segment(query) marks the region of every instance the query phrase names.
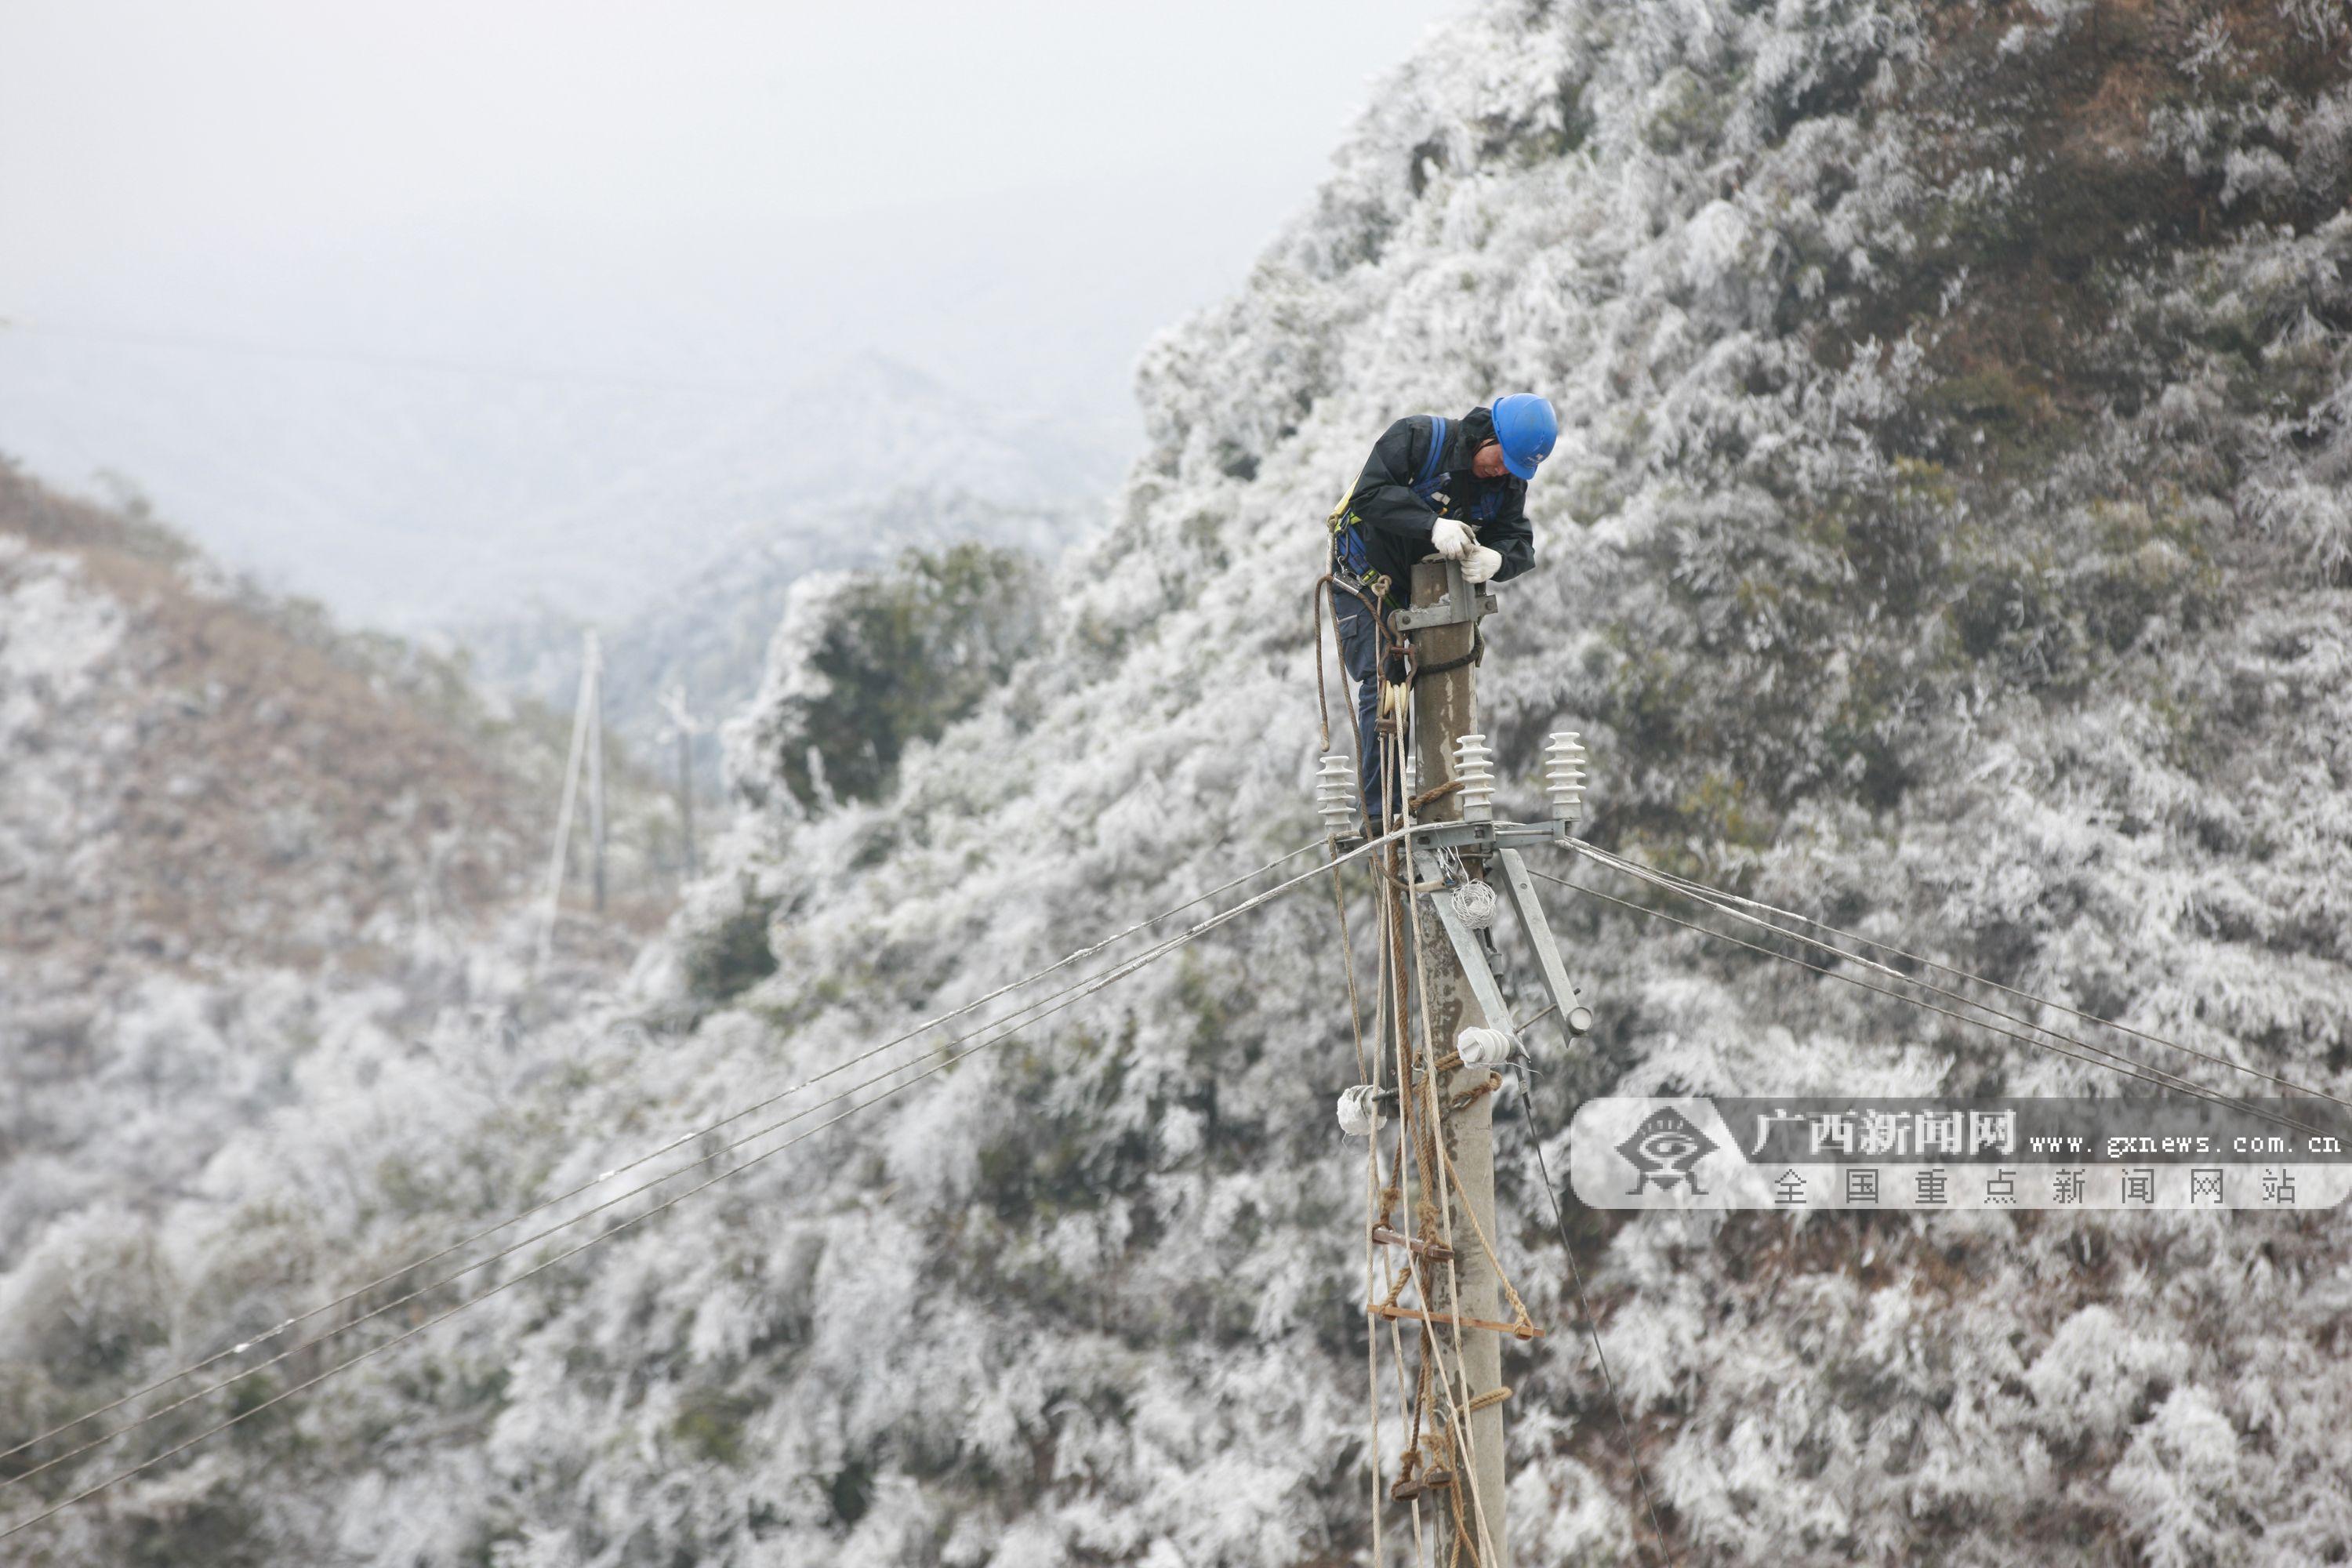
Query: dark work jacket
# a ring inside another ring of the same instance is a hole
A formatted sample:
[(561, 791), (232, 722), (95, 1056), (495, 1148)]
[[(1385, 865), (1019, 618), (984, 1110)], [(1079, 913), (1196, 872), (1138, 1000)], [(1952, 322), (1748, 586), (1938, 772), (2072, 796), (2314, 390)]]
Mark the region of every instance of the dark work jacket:
[(1399, 419), (1379, 438), (1346, 506), (1346, 525), (1338, 541), (1341, 563), (1352, 566), (1357, 554), (1370, 571), (1388, 578), (1387, 597), (1392, 605), (1403, 605), (1410, 597), (1412, 565), (1433, 555), (1432, 529), (1441, 516), (1456, 518), (1472, 527), (1479, 543), (1496, 551), (1503, 559), (1494, 581), (1512, 579), (1534, 565), (1533, 534), (1524, 511), (1526, 483), (1507, 474), (1492, 480), (1477, 478), (1471, 464), (1474, 454), (1494, 437), (1490, 410), (1483, 406), (1448, 423), (1444, 448), (1431, 480), (1417, 486), (1414, 482), (1428, 466), (1433, 419), (1425, 414)]

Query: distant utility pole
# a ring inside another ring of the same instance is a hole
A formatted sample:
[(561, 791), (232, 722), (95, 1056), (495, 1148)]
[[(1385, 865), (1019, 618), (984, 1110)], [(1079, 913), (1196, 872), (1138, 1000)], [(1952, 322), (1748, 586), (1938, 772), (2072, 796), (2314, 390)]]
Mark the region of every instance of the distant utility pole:
[(674, 684), (663, 694), (662, 704), (677, 745), (677, 795), (682, 831), (684, 879), (690, 881), (698, 875), (694, 818), (693, 740), (701, 728), (687, 706), (685, 687), (682, 682)]
[[(1457, 780), (1456, 742), (1476, 731), (1474, 648), (1477, 588), (1465, 582), (1458, 567), (1440, 563), (1413, 567), (1411, 604), (1416, 612), (1433, 609), (1449, 597), (1449, 584), (1462, 595), (1454, 607), (1471, 612), (1444, 624), (1416, 625), (1409, 633), (1422, 671), (1412, 686), (1412, 723), (1420, 779), (1440, 784)], [(1458, 1543), (1461, 1558), (1483, 1568), (1503, 1568), (1507, 1560), (1504, 1519), (1506, 1480), (1500, 1332), (1467, 1330), (1433, 1334), (1444, 1376), (1465, 1401), (1471, 1449), (1465, 1513), (1473, 1538)], [(1447, 1109), (1435, 1133), (1450, 1156), (1470, 1224), (1456, 1228), (1500, 1240), (1495, 1200), (1492, 1092), (1471, 1092), (1486, 1085), (1488, 1069), (1458, 1067), (1441, 1079), (1439, 1103)], [(1433, 900), (1415, 899), (1430, 1034), (1427, 1045), (1432, 1068), (1465, 1028), (1489, 1026), (1508, 1029), (1508, 1018), (1488, 1019)], [(1460, 1300), (1448, 1301), (1447, 1271), (1431, 1269), (1433, 1311), (1494, 1323), (1503, 1316), (1497, 1261), (1466, 1234), (1454, 1241)], [(1465, 795), (1458, 790), (1430, 801), (1414, 820), (1433, 824), (1462, 821)], [(1492, 1544), (1491, 1558), (1477, 1537), (1482, 1532)]]
[(603, 757), (604, 753), (601, 644), (593, 629), (583, 635), (583, 692), (591, 721), (587, 756), (590, 787), (590, 823), (593, 860), (593, 901), (594, 910), (601, 915), (606, 908), (606, 819)]
[(565, 878), (566, 862), (583, 760), (590, 778), (591, 834), (593, 844), (593, 875), (596, 910), (603, 911), (604, 887), (604, 807), (602, 763), (601, 644), (593, 629), (583, 632), (582, 673), (551, 853), (545, 906), (538, 949), (538, 963), (542, 968), (551, 957)]

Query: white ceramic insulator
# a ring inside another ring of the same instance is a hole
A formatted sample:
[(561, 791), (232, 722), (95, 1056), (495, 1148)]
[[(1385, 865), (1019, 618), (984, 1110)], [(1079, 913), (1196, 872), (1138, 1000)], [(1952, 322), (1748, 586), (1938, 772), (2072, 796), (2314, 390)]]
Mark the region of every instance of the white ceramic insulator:
[(1483, 734), (1475, 733), (1460, 736), (1455, 742), (1455, 776), (1462, 785), (1462, 818), (1466, 821), (1492, 821), (1495, 787), (1492, 752)]
[(1346, 754), (1324, 753), (1316, 780), (1316, 803), (1320, 816), (1328, 830), (1342, 834), (1352, 827), (1358, 813), (1358, 790), (1353, 768)]
[(1456, 1038), (1456, 1048), (1465, 1068), (1496, 1068), (1508, 1060), (1514, 1048), (1514, 1037), (1502, 1030), (1475, 1026), (1460, 1031)]
[(1587, 779), (1584, 768), (1586, 755), (1577, 732), (1554, 732), (1545, 751), (1545, 789), (1555, 821), (1572, 822), (1580, 816)]
[(1493, 927), (1498, 910), (1498, 899), (1493, 885), (1472, 879), (1454, 889), (1451, 895), (1455, 914), (1472, 930), (1485, 930)]
[(1367, 1137), (1385, 1124), (1386, 1116), (1379, 1102), (1377, 1089), (1370, 1084), (1359, 1084), (1345, 1090), (1339, 1096), (1337, 1110), (1339, 1123), (1344, 1134), (1350, 1137)]

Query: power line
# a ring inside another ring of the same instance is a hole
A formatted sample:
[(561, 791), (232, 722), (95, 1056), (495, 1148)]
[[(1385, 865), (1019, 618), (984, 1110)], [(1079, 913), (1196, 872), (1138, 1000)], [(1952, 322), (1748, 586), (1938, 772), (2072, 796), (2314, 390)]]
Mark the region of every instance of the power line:
[(1672, 1562), (1671, 1552), (1645, 1474), (1639, 1449), (1603, 1350), (1599, 1326), (1543, 1152), (1543, 1134), (1534, 1121), (1531, 1089), (1527, 1095), (1529, 1108), (1523, 1118), (1549, 1202), (1588, 1334), (1620, 1431), (1663, 1561)]
[[(1595, 854), (1603, 865), (1723, 913), (1751, 921), (1790, 941), (1804, 943), (1883, 973), (1902, 984), (1945, 997), (1979, 1011), (2152, 1075), (2168, 1087), (2191, 1088), (2192, 1080), (2108, 1047), (2094, 1046), (2031, 1020), (1935, 984), (1900, 973), (1814, 938), (1743, 914), (1690, 889), (1676, 886), (1635, 863), (1619, 861), (1603, 854)], [(1883, 993), (1909, 1002), (1907, 994)]]
[[(718, 1175), (473, 1296), (391, 1339), (373, 1346), (143, 1461), (116, 1472), (46, 1510), (0, 1531), (3, 1541), (199, 1444), (258, 1414), (403, 1342), (463, 1311), (572, 1258), (833, 1126), (851, 1115), (991, 1045), (993, 1038), (950, 1058), (896, 1087), (781, 1143), (777, 1147), (744, 1160)], [(837, 1103), (845, 1094), (823, 1103)]]
[[(2291, 1090), (2352, 1109), (2352, 1100), (2114, 1020), (2108, 1019), (1832, 926), (1811, 916), (1782, 910), (1626, 859), (1580, 840), (1575, 847), (1609, 868), (1656, 881), (1685, 895), (1714, 905), (1726, 914), (1843, 957), (1898, 979), (1979, 1006), (1983, 1005), (1804, 933), (1789, 930), (1729, 905), (1738, 904), (1811, 925), (1842, 939), (2011, 995), (2034, 1005), (2066, 1014)], [(2013, 1014), (1996, 1014), (2022, 1023)]]
[[(1606, 867), (1664, 888), (1695, 902), (1874, 971), (1898, 982), (1946, 998), (2046, 1037), (2157, 1076), (2168, 1087), (2192, 1092), (2205, 1092), (2189, 1079), (2109, 1047), (2095, 1045), (2027, 1017), (2000, 1008), (1914, 975), (1906, 975), (1882, 963), (1801, 931), (1789, 930), (1726, 904), (1714, 890), (1685, 879), (1676, 878), (1584, 845)], [(2223, 1067), (2239, 1068), (2239, 1064), (2184, 1047), (2176, 1047)], [(2268, 1114), (2251, 1103), (2233, 1100), (2226, 1102), (2258, 1117)], [(2290, 1087), (2318, 1098), (2335, 1100), (2335, 1095), (2289, 1083)], [(2316, 1131), (2298, 1122), (2280, 1121), (2307, 1132)], [(1979, 978), (1955, 970), (1964, 979)]]
[[(345, 1305), (515, 1225), (588, 1192), (616, 1176), (633, 1171), (701, 1137), (716, 1131), (863, 1063), (939, 1026), (1070, 965), (1092, 956), (1138, 932), (1280, 867), (1326, 844), (1318, 839), (1147, 918), (957, 1007), (936, 1016), (898, 1035), (760, 1100), (749, 1104), (715, 1121), (693, 1128), (636, 1158), (450, 1244), (433, 1254), (404, 1264), (301, 1314), (285, 1320), (264, 1333), (166, 1374), (107, 1404), (85, 1412), (0, 1451), (1, 1461), (188, 1376), (193, 1375), (314, 1318)], [(658, 1178), (665, 1180), (729, 1151), (725, 1148)], [(0, 1490), (37, 1471), (28, 1470), (0, 1480)], [(1334, 861), (1334, 866), (1364, 852), (1361, 848)], [(284, 1358), (280, 1356), (247, 1371), (257, 1371)], [(1067, 994), (1068, 988), (1040, 1000), (1044, 1001)], [(356, 1326), (364, 1317), (345, 1327)]]
[[(46, 1510), (0, 1531), (0, 1540), (8, 1537), (188, 1448), (396, 1344), (475, 1304), (556, 1265), (715, 1184), (839, 1122), (856, 1110), (884, 1100), (925, 1079), (1021, 1031), (1053, 1013), (1076, 1004), (1231, 921), (1319, 876), (1326, 868), (1317, 868), (1265, 890), (1231, 908), (1213, 915), (1159, 944), (1056, 994), (1065, 998), (1032, 1016), (1003, 1028), (983, 1041), (941, 1058), (906, 1079), (816, 1127), (796, 1135), (774, 1148), (749, 1158), (701, 1184), (677, 1194), (509, 1279), (489, 1288), (397, 1336), (348, 1359), (321, 1373), (192, 1437), (172, 1448), (110, 1476), (94, 1486), (68, 1498)], [(149, 1415), (37, 1468), (44, 1469), (121, 1435), (205, 1394), (233, 1384), (364, 1321), (365, 1318), (285, 1352), (267, 1362)], [(491, 1258), (460, 1270), (403, 1299), (408, 1300), (531, 1243), (656, 1185), (692, 1165), (668, 1173), (512, 1246)], [(695, 1163), (698, 1164), (741, 1147), (829, 1105), (837, 1104), (858, 1091), (911, 1066), (902, 1063), (811, 1107), (758, 1131)], [(1369, 851), (1375, 845), (1368, 844), (1330, 862), (1334, 866)], [(1004, 1024), (1002, 1018), (951, 1043), (960, 1043)], [(1034, 1011), (1040, 1005), (1033, 1003), (1008, 1016), (1013, 1017)], [(1280, 864), (1317, 846), (1309, 845), (1271, 864)], [(367, 1315), (370, 1319), (402, 1302), (393, 1302)]]
[[(1534, 1087), (1530, 1071), (1524, 1086), (1522, 1120), (1552, 1212), (1584, 1325), (1620, 1433), (1624, 1450), (1658, 1547), (1661, 1561), (1671, 1564), (1673, 1556), (1643, 1464), (1640, 1449), (1604, 1352), (1599, 1324), (1544, 1152), (1544, 1133), (1536, 1121)], [(1556, 1002), (1540, 1012), (1507, 1021), (1513, 1033), (1521, 1034), (1559, 1005)], [(1498, 977), (1499, 984), (1515, 993), (1517, 989), (1507, 975)]]
[[(20, 1483), (75, 1458), (210, 1394), (221, 1391), (340, 1336), (616, 1205), (807, 1117), (915, 1065), (904, 1063), (887, 1068), (828, 1098), (760, 1128), (691, 1162), (609, 1198), (373, 1308), (360, 1316), (160, 1406), (0, 1482), (0, 1489)], [(946, 1047), (959, 1045), (1017, 1019), (1013, 1028), (1025, 1027), (1059, 1007), (1035, 1011), (1050, 1001), (1098, 988), (1094, 975), (945, 1042)]]
[[(1549, 881), (1645, 916), (1660, 920), (1948, 1018), (2091, 1066), (2101, 1067), (2158, 1088), (2183, 1093), (2295, 1131), (2316, 1135), (2319, 1130), (2240, 1100), (2233, 1099), (2116, 1053), (2084, 1045), (2070, 1037), (2029, 1023), (2025, 1026), (2095, 1054), (2084, 1054), (1864, 981), (1855, 977), (1604, 892), (1568, 879), (1538, 871), (1534, 874)], [(2021, 1022), (1980, 1004), (1968, 1003), (1997, 1016)]]
[(732, 396), (785, 395), (793, 389), (785, 384), (746, 379), (668, 377), (581, 367), (519, 365), (439, 356), (401, 354), (355, 349), (312, 347), (171, 330), (41, 324), (19, 320), (0, 322), (0, 330), (25, 335), (133, 347), (156, 348), (289, 362), (352, 365), (371, 369), (436, 374), (533, 384), (591, 386), (619, 390)]

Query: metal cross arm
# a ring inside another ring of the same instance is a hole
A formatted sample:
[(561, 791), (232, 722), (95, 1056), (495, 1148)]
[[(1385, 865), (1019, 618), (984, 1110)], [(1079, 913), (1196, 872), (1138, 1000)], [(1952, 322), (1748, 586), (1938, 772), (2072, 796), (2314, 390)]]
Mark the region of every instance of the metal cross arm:
[(1528, 935), (1561, 1029), (1564, 1044), (1572, 1051), (1579, 1038), (1590, 1033), (1593, 1020), (1591, 1009), (1580, 1003), (1580, 992), (1569, 976), (1521, 854), (1517, 848), (1504, 847), (1496, 856), (1504, 872), (1503, 892)]
[(1490, 1023), (1508, 1033), (1516, 1033), (1507, 1003), (1474, 933), (1454, 905), (1451, 890), (1429, 896), (1479, 1007)]
[[(1593, 1017), (1568, 974), (1522, 858), (1515, 848), (1497, 850), (1496, 858), (1503, 869), (1502, 890), (1534, 950), (1552, 1005), (1545, 1010), (1558, 1019), (1565, 1047), (1572, 1051), (1578, 1039), (1590, 1032)], [(1515, 1035), (1517, 1030), (1475, 934), (1454, 906), (1449, 894), (1433, 895), (1432, 902), (1475, 999), (1488, 1018)]]

